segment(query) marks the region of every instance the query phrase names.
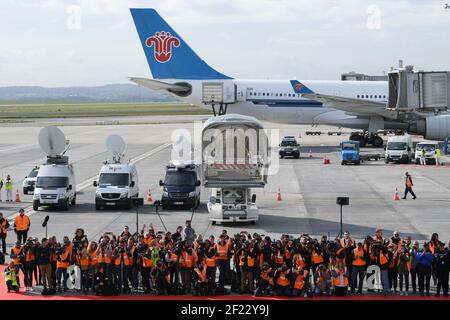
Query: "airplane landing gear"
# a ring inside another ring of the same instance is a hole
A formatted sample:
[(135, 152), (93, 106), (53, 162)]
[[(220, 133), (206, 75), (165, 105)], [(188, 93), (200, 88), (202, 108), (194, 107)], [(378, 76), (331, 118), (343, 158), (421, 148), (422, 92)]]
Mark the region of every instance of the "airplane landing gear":
[(350, 138), (350, 140), (355, 141), (359, 141), (361, 147), (364, 147), (368, 144), (378, 148), (383, 146), (383, 139), (380, 137), (375, 133), (370, 133), (366, 131), (361, 134), (360, 132), (355, 132), (351, 133)]

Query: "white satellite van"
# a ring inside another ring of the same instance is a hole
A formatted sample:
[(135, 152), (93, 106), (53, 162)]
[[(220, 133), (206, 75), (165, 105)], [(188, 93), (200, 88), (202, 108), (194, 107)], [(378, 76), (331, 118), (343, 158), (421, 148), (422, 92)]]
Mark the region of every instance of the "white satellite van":
[(96, 210), (100, 210), (103, 207), (120, 207), (131, 208), (133, 203), (131, 198), (139, 196), (138, 177), (137, 170), (135, 165), (129, 162), (125, 163), (121, 163), (121, 159), (124, 155), (125, 143), (121, 137), (116, 135), (110, 135), (106, 141), (107, 149), (113, 153), (113, 160), (107, 160), (104, 162), (99, 174), (98, 179), (92, 184), (96, 187), (95, 204)]
[(69, 144), (64, 135), (57, 127), (51, 126), (42, 129), (39, 134), (39, 142), (41, 147), (47, 154), (47, 159), (46, 163), (40, 166), (37, 176), (33, 199), (33, 209), (38, 210), (40, 206), (55, 207), (61, 207), (65, 210), (68, 210), (70, 205), (76, 205), (76, 185), (73, 165), (69, 163), (68, 157), (63, 155), (67, 151)]

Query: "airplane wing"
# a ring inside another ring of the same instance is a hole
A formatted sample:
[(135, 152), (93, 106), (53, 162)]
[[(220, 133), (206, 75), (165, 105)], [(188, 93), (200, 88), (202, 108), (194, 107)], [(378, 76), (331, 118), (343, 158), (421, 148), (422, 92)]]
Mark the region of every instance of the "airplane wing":
[(339, 96), (327, 95), (315, 93), (305, 93), (301, 96), (309, 99), (318, 100), (324, 104), (336, 109), (348, 112), (350, 114), (364, 116), (381, 116), (387, 118), (396, 118), (396, 114), (390, 111), (386, 110), (386, 104), (382, 102), (371, 101), (344, 97)]
[(173, 84), (155, 80), (152, 79), (133, 77), (128, 78), (133, 82), (144, 87), (154, 90), (166, 90), (170, 92), (177, 93), (183, 93), (191, 91), (191, 87), (187, 85), (179, 84)]

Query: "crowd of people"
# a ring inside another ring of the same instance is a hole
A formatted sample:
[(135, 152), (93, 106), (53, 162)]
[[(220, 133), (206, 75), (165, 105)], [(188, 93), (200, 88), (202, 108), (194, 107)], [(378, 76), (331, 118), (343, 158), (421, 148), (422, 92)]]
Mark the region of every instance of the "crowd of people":
[(96, 241), (89, 240), (83, 229), (77, 229), (72, 240), (65, 236), (60, 243), (55, 237), (45, 239), (27, 238), (24, 244), (19, 240), (10, 252), (11, 262), (4, 272), (8, 290), (18, 291), (20, 286), (18, 274), (22, 273), (26, 290), (31, 290), (36, 285), (43, 285), (43, 294), (49, 294), (70, 290), (68, 284), (70, 265), (78, 266), (81, 278), (78, 290), (86, 294), (109, 295), (128, 294), (132, 292), (162, 295), (219, 295), (231, 292), (263, 296), (313, 297), (319, 295), (362, 295), (364, 279), (370, 276), (369, 267), (379, 273), (380, 288), (369, 286), (368, 291), (386, 295), (397, 294), (401, 295), (416, 294), (429, 296), (431, 278), (437, 285), (436, 295), (448, 296), (448, 288), (450, 264), (450, 240), (447, 245), (440, 241), (437, 234), (433, 234), (430, 240), (420, 245), (418, 241), (412, 242), (410, 237), (401, 237), (397, 231), (390, 237), (383, 237), (382, 229), (376, 229), (374, 236), (368, 236), (361, 242), (355, 241), (347, 231), (341, 239), (329, 240), (326, 235), (317, 240), (306, 234), (297, 237), (284, 235), (278, 240), (260, 234), (243, 232), (230, 236), (224, 229), (217, 240), (213, 235), (206, 238), (196, 234), (189, 220), (184, 227), (178, 226), (175, 232), (156, 232), (151, 224), (149, 228), (144, 225), (140, 233), (131, 234), (129, 228), (125, 227), (119, 236), (108, 231)]

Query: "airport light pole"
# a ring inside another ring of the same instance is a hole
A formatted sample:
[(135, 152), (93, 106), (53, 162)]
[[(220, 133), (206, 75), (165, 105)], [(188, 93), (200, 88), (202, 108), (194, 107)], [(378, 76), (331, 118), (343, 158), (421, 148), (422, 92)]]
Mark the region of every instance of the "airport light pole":
[(343, 206), (345, 205), (349, 205), (349, 197), (337, 197), (336, 200), (337, 203), (340, 207), (340, 232), (336, 238), (337, 239), (342, 237), (343, 235)]

